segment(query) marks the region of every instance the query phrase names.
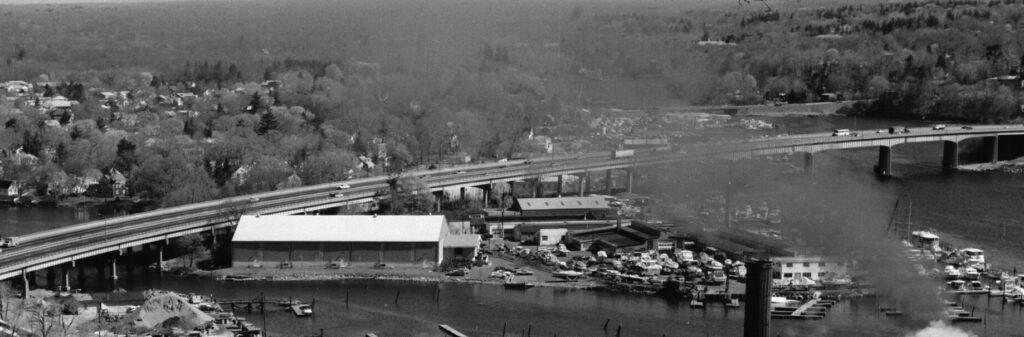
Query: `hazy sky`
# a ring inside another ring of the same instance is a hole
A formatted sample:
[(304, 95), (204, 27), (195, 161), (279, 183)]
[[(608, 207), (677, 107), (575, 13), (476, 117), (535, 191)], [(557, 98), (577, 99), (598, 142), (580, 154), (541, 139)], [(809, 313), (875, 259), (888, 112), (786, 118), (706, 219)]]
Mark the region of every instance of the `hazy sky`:
[(145, 2), (161, 2), (182, 1), (184, 0), (0, 0), (0, 4), (52, 4), (75, 3), (122, 3)]

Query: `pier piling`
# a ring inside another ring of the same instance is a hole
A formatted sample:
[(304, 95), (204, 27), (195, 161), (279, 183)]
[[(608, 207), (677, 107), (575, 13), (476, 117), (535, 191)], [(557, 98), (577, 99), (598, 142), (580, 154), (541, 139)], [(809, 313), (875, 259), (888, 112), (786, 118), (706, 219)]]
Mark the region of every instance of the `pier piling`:
[(506, 335), (507, 322), (504, 322), (503, 325), (502, 329), (502, 333), (501, 336), (503, 337), (507, 336)]
[(621, 337), (621, 332), (622, 328), (621, 323), (617, 326), (616, 337)]
[(400, 292), (400, 290), (398, 290), (396, 294), (395, 301), (394, 299), (394, 304), (397, 305), (399, 300)]
[(346, 308), (350, 307), (349, 306), (349, 290), (346, 290), (346, 295), (345, 300)]
[(532, 333), (532, 324), (529, 324), (528, 326), (527, 333), (527, 337), (531, 337)]
[(606, 319), (606, 322), (604, 324), (603, 329), (606, 333), (608, 330), (608, 326), (610, 322), (610, 319)]

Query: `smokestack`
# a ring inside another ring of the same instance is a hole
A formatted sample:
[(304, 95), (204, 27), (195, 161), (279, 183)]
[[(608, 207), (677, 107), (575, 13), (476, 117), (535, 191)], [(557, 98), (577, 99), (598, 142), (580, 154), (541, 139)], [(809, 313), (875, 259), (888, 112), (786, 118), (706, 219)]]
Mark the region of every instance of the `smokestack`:
[(744, 337), (768, 337), (770, 328), (770, 310), (771, 278), (772, 262), (756, 260), (751, 262), (746, 263), (747, 272), (746, 293), (745, 295), (746, 303), (744, 323)]

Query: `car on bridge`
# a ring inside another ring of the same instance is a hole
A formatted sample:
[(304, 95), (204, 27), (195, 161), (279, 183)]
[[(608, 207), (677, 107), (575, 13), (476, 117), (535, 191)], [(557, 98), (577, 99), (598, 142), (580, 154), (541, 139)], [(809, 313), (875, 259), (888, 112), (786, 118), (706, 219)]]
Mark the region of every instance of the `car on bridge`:
[(337, 189), (341, 190), (342, 189), (347, 189), (351, 188), (351, 186), (347, 184), (342, 184), (338, 186), (337, 185)]
[(973, 127), (971, 126), (962, 126), (961, 129), (966, 130), (973, 130)]
[(946, 125), (944, 124), (937, 124), (932, 126), (932, 130), (944, 130), (946, 129)]

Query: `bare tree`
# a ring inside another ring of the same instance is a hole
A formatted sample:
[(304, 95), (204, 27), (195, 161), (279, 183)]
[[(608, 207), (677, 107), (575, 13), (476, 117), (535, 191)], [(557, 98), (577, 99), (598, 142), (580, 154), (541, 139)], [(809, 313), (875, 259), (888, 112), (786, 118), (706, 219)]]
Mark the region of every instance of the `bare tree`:
[(14, 292), (6, 282), (0, 282), (0, 319), (7, 322), (11, 325), (11, 331), (17, 331), (22, 330), (17, 326), (22, 322), (22, 318), (25, 313), (24, 306), (24, 300), (19, 297), (21, 296)]
[(79, 315), (81, 307), (78, 301), (71, 295), (61, 298), (59, 304), (61, 317), (59, 321), (61, 330), (61, 337), (68, 337)]
[(32, 327), (32, 331), (37, 335), (43, 337), (49, 337), (55, 327), (60, 326), (59, 319), (60, 321), (60, 311), (59, 307), (43, 300), (38, 300), (38, 302), (26, 306), (24, 311), (28, 314), (29, 322)]
[(205, 249), (202, 237), (198, 234), (190, 234), (185, 236), (175, 239), (174, 246), (180, 254), (181, 254), (185, 257), (187, 262), (185, 266), (187, 268), (192, 268), (195, 261), (203, 251)]

